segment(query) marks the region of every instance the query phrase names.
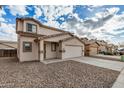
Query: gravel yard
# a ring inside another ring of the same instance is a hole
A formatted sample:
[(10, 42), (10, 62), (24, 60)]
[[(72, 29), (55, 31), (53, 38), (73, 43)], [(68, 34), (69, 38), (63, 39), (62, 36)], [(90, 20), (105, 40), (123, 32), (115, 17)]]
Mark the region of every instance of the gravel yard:
[(73, 61), (68, 61), (64, 62), (60, 62), (58, 63), (46, 64), (48, 65), (38, 62), (27, 62), (23, 63), (15, 62), (0, 62), (0, 87), (32, 87), (39, 88), (46, 87), (50, 88), (50, 87), (54, 88), (61, 87), (67, 87), (65, 88), (72, 87), (78, 88), (91, 87), (105, 87), (107, 88), (112, 87), (112, 86), (116, 79), (119, 74), (119, 72), (111, 70), (98, 67), (86, 64)]

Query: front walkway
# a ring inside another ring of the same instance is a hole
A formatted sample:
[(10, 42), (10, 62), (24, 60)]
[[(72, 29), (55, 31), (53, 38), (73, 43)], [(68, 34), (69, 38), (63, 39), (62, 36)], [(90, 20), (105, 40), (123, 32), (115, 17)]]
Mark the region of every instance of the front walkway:
[(42, 63), (47, 64), (60, 62), (67, 61), (71, 59), (48, 59), (50, 60), (45, 60), (41, 61)]
[(119, 71), (121, 71), (124, 67), (124, 63), (123, 62), (108, 60), (100, 59), (89, 57), (81, 57), (77, 58), (70, 59), (72, 60), (84, 63), (96, 66), (105, 68), (114, 70)]

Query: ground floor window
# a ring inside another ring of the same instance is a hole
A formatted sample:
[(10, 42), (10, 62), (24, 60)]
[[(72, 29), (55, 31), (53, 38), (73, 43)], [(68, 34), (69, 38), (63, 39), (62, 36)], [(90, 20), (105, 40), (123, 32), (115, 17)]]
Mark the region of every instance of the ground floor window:
[(32, 52), (32, 42), (23, 42), (23, 52)]

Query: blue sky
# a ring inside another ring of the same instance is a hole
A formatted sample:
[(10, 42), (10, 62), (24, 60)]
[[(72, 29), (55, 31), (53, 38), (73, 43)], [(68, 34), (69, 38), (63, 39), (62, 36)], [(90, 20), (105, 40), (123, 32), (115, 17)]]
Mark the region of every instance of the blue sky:
[(80, 37), (86, 37), (90, 39), (98, 39), (103, 40), (117, 44), (123, 42), (124, 38), (124, 6), (122, 5), (98, 5), (100, 6), (94, 5), (87, 5), (67, 6), (52, 6), (54, 5), (49, 6), (45, 5), (47, 6), (42, 5), (40, 6), (24, 5), (22, 6), (3, 6), (3, 8), (4, 9), (0, 10), (0, 19), (1, 23), (0, 32), (0, 39), (3, 40), (17, 40), (17, 36), (15, 32), (15, 21), (16, 17), (32, 17), (38, 20), (43, 24), (49, 26), (55, 27), (61, 29), (72, 32), (76, 35)]

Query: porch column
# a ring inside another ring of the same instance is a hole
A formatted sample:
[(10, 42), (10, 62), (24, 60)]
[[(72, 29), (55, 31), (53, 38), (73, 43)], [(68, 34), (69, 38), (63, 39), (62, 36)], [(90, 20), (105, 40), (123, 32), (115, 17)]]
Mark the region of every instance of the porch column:
[(64, 50), (65, 46), (63, 42), (61, 44), (61, 59), (64, 59), (65, 57), (65, 53), (64, 55), (65, 52), (65, 48)]
[(44, 42), (45, 41), (41, 40), (39, 46), (40, 44), (39, 48), (40, 46), (40, 53), (39, 51), (40, 55), (40, 62), (44, 60)]

